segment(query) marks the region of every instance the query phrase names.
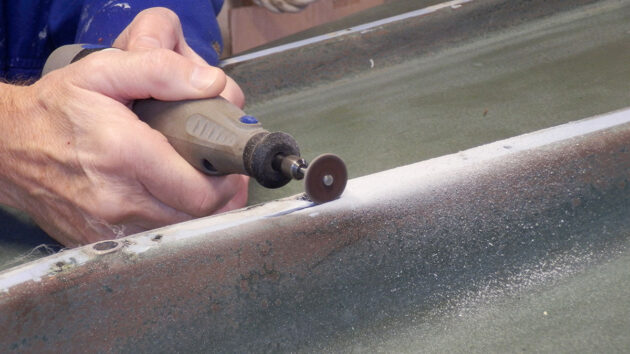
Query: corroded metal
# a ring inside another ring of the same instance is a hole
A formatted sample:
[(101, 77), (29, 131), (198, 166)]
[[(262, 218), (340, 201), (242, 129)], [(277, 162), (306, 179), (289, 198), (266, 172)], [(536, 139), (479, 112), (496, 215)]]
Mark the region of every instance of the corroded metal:
[(407, 313), (427, 310), (486, 281), (501, 282), (533, 265), (588, 253), (594, 259), (605, 257), (626, 241), (628, 234), (614, 232), (630, 228), (630, 109), (490, 144), (455, 154), (352, 180), (340, 200), (317, 206), (297, 196), (240, 211), (180, 224), (122, 239), (69, 250), (0, 274), (0, 321), (2, 350), (38, 351), (53, 347), (73, 350), (172, 351), (205, 350), (238, 352), (316, 349), (352, 333), (373, 331), (373, 325), (403, 322)]

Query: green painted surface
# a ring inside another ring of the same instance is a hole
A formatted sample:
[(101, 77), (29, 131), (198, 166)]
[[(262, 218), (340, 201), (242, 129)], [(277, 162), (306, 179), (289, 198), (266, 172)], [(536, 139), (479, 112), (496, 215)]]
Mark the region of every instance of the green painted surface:
[[(295, 136), (307, 160), (326, 152), (334, 152), (346, 160), (351, 178), (455, 152), (482, 144), (630, 106), (630, 6), (629, 1), (610, 1), (520, 26), (504, 33), (493, 33), (460, 46), (393, 66), (377, 62), (371, 67), (370, 58), (365, 57), (365, 73), (357, 77), (321, 85), (246, 108), (249, 112), (258, 116), (269, 130), (282, 130)], [(250, 204), (303, 192), (301, 182), (292, 182), (279, 190), (267, 190), (252, 183), (250, 189)]]
[[(503, 33), (494, 33), (461, 46), (393, 66), (375, 62), (372, 69), (367, 57), (365, 73), (359, 77), (321, 86), (250, 107), (248, 111), (260, 117), (268, 129), (287, 131), (295, 136), (308, 160), (323, 152), (334, 152), (345, 158), (351, 178), (455, 152), (486, 143), (630, 106), (630, 1), (610, 1), (543, 20), (526, 24)], [(575, 267), (565, 265), (542, 272), (532, 266), (509, 283), (491, 284), (478, 293), (461, 294), (450, 302), (428, 312), (412, 313), (395, 323), (370, 326), (343, 334), (336, 341), (319, 346), (316, 351), (338, 352), (626, 352), (630, 347), (630, 338), (627, 334), (630, 323), (630, 253), (627, 242), (602, 263), (587, 258), (574, 260)], [(266, 190), (251, 184), (251, 204), (301, 192), (302, 184), (294, 182), (280, 190)]]
[[(362, 333), (349, 334), (341, 340), (327, 345), (324, 351), (337, 352), (402, 352), (463, 353), (468, 352), (489, 353), (535, 352), (556, 353), (610, 353), (627, 352), (630, 347), (630, 337), (627, 332), (630, 327), (630, 308), (628, 301), (630, 290), (630, 245), (627, 241), (622, 251), (604, 263), (583, 269), (567, 267), (553, 268), (545, 272), (532, 270), (519, 275), (514, 281), (501, 284), (490, 284), (483, 290), (456, 298), (450, 303), (429, 313), (409, 313), (407, 319), (394, 324), (383, 324)], [(588, 263), (588, 259), (575, 260)]]

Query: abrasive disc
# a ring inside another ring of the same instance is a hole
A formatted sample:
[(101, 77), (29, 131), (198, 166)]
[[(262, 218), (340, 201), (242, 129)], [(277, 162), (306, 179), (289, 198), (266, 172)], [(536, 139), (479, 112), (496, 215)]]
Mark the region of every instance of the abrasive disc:
[(310, 162), (307, 169), (304, 180), (306, 194), (314, 203), (321, 204), (338, 198), (344, 191), (348, 178), (346, 166), (342, 159), (333, 154), (324, 154), (317, 157)]

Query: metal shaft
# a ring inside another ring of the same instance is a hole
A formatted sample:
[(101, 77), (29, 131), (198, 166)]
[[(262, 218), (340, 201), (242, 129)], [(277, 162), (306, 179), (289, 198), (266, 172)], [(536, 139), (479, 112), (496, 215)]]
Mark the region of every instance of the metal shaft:
[(273, 168), (281, 172), (286, 176), (293, 179), (300, 180), (304, 178), (308, 165), (305, 159), (298, 156), (292, 155), (286, 156), (281, 154), (277, 154), (275, 158), (273, 164)]

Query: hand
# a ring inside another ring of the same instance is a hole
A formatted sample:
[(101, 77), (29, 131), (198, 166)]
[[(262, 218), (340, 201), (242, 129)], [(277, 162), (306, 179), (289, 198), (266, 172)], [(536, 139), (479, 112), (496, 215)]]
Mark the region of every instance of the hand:
[[(162, 48), (172, 50), (200, 65), (207, 65), (209, 64), (189, 47), (184, 38), (182, 28), (178, 16), (171, 10), (164, 8), (152, 8), (139, 13), (131, 24), (125, 28), (114, 42), (113, 46), (124, 50), (133, 51), (143, 51)], [(220, 95), (239, 107), (243, 108), (245, 102), (245, 98), (243, 92), (233, 79), (226, 75), (227, 80), (225, 88)]]
[[(174, 51), (202, 66), (208, 65), (206, 61), (201, 57), (186, 43), (180, 21), (177, 15), (169, 9), (161, 7), (146, 9), (139, 13), (131, 24), (125, 28), (114, 42), (113, 47), (129, 51), (143, 51), (162, 48)], [(241, 108), (245, 106), (245, 97), (243, 91), (233, 79), (226, 75), (226, 85), (219, 95)], [(215, 213), (219, 213), (243, 207), (247, 201), (248, 193), (247, 188), (249, 177), (242, 176), (245, 187), (240, 189), (238, 194), (222, 208)]]
[(301, 11), (309, 5), (318, 0), (254, 0), (254, 3), (271, 11), (277, 13), (287, 12), (294, 13)]
[[(155, 18), (152, 11), (148, 9), (127, 28), (116, 43), (131, 51), (104, 51), (92, 54), (64, 68), (51, 72), (33, 85), (23, 87), (0, 84), (0, 94), (3, 98), (0, 113), (0, 201), (29, 213), (42, 228), (63, 244), (72, 246), (134, 233), (245, 205), (248, 184), (243, 176), (209, 177), (196, 170), (174, 151), (164, 136), (139, 120), (128, 108), (133, 100), (152, 97), (163, 100), (176, 100), (213, 97), (225, 91), (227, 79), (223, 72), (204, 63), (184, 43), (178, 20), (162, 27), (159, 49), (136, 48), (138, 41), (134, 31)], [(162, 19), (163, 10), (157, 10), (157, 17)]]

